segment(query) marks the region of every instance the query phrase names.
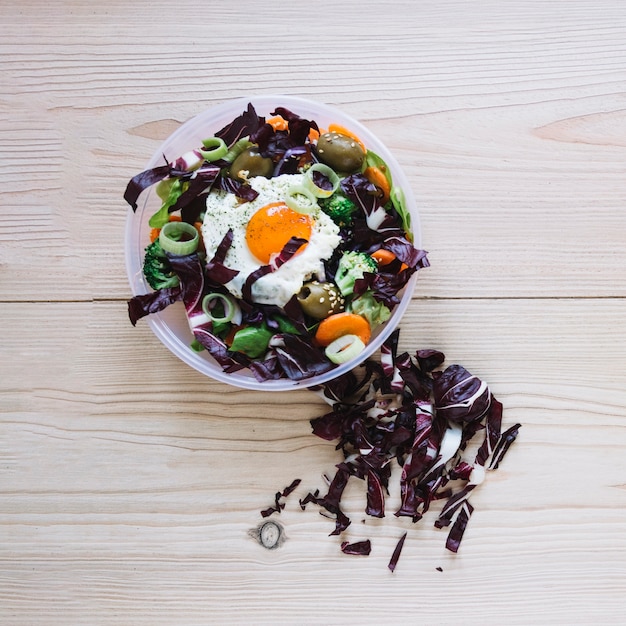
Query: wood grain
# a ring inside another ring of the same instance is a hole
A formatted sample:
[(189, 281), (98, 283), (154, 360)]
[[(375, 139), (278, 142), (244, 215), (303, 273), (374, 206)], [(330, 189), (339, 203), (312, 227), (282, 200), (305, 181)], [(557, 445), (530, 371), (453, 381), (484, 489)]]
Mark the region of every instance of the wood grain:
[[(62, 625), (387, 623), (417, 619), (428, 624), (621, 624), (626, 606), (626, 366), (626, 166), (626, 65), (624, 59), (626, 7), (608, 0), (477, 2), (400, 0), (388, 11), (369, 1), (183, 4), (25, 0), (0, 4), (0, 355), (0, 622), (9, 626)], [(177, 127), (206, 108), (234, 97), (263, 93), (292, 93), (335, 105), (364, 123), (389, 146), (405, 170), (419, 207), (423, 245), (430, 258), (401, 327), (401, 349), (437, 348), (484, 379), (505, 406), (505, 424), (523, 423), (520, 437), (503, 464), (471, 498), (476, 508), (458, 556), (445, 551), (445, 532), (433, 527), (437, 506), (418, 525), (392, 515), (399, 499), (395, 469), (385, 519), (365, 518), (363, 484), (350, 482), (344, 503), (354, 522), (343, 538), (331, 537), (332, 521), (296, 503), (308, 491), (320, 487), (340, 459), (333, 445), (312, 436), (309, 420), (328, 410), (321, 398), (306, 389), (277, 394), (236, 389), (205, 378), (171, 355), (141, 322), (134, 329), (127, 320), (124, 243), (127, 209), (122, 198), (124, 186)], [(294, 477), (303, 480), (279, 516), (287, 540), (278, 550), (264, 550), (248, 532), (262, 522), (261, 512)], [(341, 539), (373, 541), (370, 557), (347, 557), (338, 548)], [(409, 533), (396, 573), (386, 568), (394, 546), (403, 532)]]

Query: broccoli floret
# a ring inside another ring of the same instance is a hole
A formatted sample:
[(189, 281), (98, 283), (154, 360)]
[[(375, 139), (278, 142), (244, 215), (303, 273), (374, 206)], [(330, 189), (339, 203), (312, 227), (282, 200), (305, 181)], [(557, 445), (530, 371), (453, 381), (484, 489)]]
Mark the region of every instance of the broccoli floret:
[(174, 273), (170, 263), (157, 238), (153, 243), (146, 247), (145, 252), (143, 268), (143, 273), (150, 286), (154, 289), (160, 289), (174, 287), (179, 284), (179, 277)]
[(352, 222), (352, 217), (358, 208), (354, 202), (342, 194), (336, 192), (328, 198), (319, 198), (318, 203), (321, 208), (334, 222), (340, 226), (349, 226)]
[(346, 251), (340, 258), (335, 276), (335, 283), (341, 292), (343, 296), (348, 296), (353, 293), (355, 281), (364, 277), (364, 273), (375, 273), (378, 267), (377, 263), (372, 257), (365, 253), (356, 251)]
[(350, 307), (350, 312), (356, 313), (366, 318), (372, 329), (385, 322), (389, 319), (391, 312), (389, 308), (384, 304), (376, 300), (373, 295), (372, 291), (368, 290), (360, 296), (352, 300)]

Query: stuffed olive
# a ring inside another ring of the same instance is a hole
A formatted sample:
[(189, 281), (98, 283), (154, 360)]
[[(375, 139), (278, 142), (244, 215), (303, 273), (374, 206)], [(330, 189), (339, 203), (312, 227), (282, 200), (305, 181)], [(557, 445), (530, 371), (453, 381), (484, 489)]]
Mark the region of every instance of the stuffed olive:
[(315, 281), (311, 281), (304, 284), (297, 296), (297, 298), (305, 314), (315, 319), (323, 319), (334, 313), (342, 312), (344, 305), (344, 300), (336, 286), (330, 283)]
[(354, 173), (361, 170), (366, 156), (362, 147), (352, 138), (337, 132), (327, 132), (319, 137), (317, 144), (317, 151), (319, 159), (324, 163), (338, 172), (346, 174)]

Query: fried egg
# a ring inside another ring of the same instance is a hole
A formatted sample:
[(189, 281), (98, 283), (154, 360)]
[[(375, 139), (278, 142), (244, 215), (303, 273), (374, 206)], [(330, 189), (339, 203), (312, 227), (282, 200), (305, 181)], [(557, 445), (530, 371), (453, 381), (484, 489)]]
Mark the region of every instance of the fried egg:
[(272, 272), (256, 280), (252, 286), (252, 298), (256, 303), (283, 306), (300, 290), (304, 282), (323, 275), (323, 260), (330, 258), (341, 241), (338, 226), (317, 206), (308, 214), (299, 213), (287, 207), (284, 201), (288, 189), (294, 185), (301, 185), (303, 176), (299, 174), (284, 174), (273, 178), (255, 177), (249, 179), (250, 186), (258, 192), (257, 198), (249, 202), (242, 202), (233, 194), (219, 190), (211, 192), (207, 198), (202, 232), (208, 259), (211, 259), (229, 229), (233, 230), (233, 241), (226, 255), (225, 266), (238, 270), (239, 274), (224, 286), (236, 297), (241, 299), (243, 287), (249, 275), (262, 266), (270, 264), (274, 256), (280, 253), (287, 242), (293, 237), (305, 239), (308, 243), (303, 244), (294, 256)]

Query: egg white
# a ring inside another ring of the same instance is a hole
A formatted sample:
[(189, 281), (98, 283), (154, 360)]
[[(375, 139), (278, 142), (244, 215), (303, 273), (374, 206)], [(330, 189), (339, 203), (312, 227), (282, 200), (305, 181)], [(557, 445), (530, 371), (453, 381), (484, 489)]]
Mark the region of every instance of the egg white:
[[(208, 260), (212, 257), (230, 227), (233, 231), (233, 241), (225, 259), (225, 264), (228, 268), (239, 270), (239, 274), (224, 286), (236, 297), (241, 299), (243, 286), (249, 275), (263, 265), (251, 252), (246, 243), (246, 227), (252, 215), (259, 209), (267, 204), (284, 200), (288, 188), (293, 185), (301, 185), (302, 174), (285, 174), (273, 178), (255, 177), (248, 180), (250, 184), (259, 194), (254, 201), (241, 203), (234, 194), (216, 190), (207, 196), (206, 209), (202, 230)], [(323, 275), (323, 260), (328, 259), (340, 242), (339, 227), (318, 207), (311, 213), (314, 223), (309, 241), (305, 248), (273, 272), (258, 279), (252, 284), (252, 298), (255, 303), (283, 306), (300, 290), (304, 282), (314, 277)]]

